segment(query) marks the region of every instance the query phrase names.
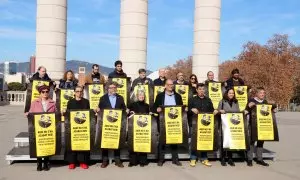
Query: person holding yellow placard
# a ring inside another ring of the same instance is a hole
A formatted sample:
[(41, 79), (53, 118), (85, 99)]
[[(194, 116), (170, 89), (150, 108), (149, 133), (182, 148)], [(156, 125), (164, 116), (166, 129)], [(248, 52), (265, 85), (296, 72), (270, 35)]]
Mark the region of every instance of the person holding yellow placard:
[[(75, 169), (76, 165), (75, 165), (77, 161), (80, 163), (80, 167), (83, 169), (88, 169), (89, 154), (91, 154), (89, 152), (85, 151), (68, 151), (70, 152), (66, 152), (65, 157), (69, 164), (69, 169)], [(69, 101), (68, 100), (67, 111), (68, 111), (72, 109), (79, 110), (89, 110), (90, 108), (89, 102), (87, 99), (83, 98), (83, 87), (79, 86), (78, 85), (75, 89), (75, 98), (74, 98)]]
[(156, 86), (164, 86), (165, 85), (166, 77), (165, 78), (166, 70), (164, 69), (159, 69), (159, 78), (158, 78), (153, 81), (155, 87)]
[[(145, 103), (145, 93), (142, 91), (138, 91), (136, 96), (138, 100), (135, 102), (130, 104), (128, 108), (129, 112), (131, 115), (139, 113), (142, 114), (149, 114), (150, 110), (149, 104)], [(129, 167), (135, 166), (139, 164), (142, 167), (148, 164), (147, 159), (147, 153), (141, 153), (129, 152), (129, 159), (130, 157), (129, 163)], [(143, 122), (142, 120), (141, 122)]]
[[(56, 112), (57, 108), (56, 110), (55, 102), (49, 98), (50, 87), (48, 86), (43, 85), (38, 88), (38, 90), (40, 94), (40, 98), (32, 102), (30, 108), (29, 113), (52, 112)], [(37, 157), (37, 171), (41, 171), (43, 170), (47, 171), (50, 170), (49, 161), (49, 157)], [(43, 159), (44, 158), (44, 164), (42, 167)], [(28, 115), (28, 113), (25, 113), (25, 115)]]
[(174, 85), (178, 84), (179, 85), (189, 85), (189, 84), (186, 80), (185, 82), (184, 75), (182, 72), (178, 72), (180, 73), (177, 73), (176, 77), (178, 78), (173, 82)]
[[(219, 102), (218, 111), (222, 114), (224, 114), (228, 112), (232, 113), (236, 113), (241, 111), (240, 110), (238, 102), (235, 96), (235, 92), (234, 89), (231, 88), (225, 91), (223, 99)], [(227, 151), (222, 148), (222, 145), (221, 147), (222, 151), (221, 152), (221, 164), (222, 166), (226, 166), (227, 165), (225, 159), (227, 153), (228, 163), (231, 166), (235, 166), (235, 164), (232, 158), (232, 153), (231, 151)], [(221, 130), (220, 133), (222, 133)]]
[[(265, 99), (266, 93), (265, 89), (262, 87), (258, 87), (256, 90), (256, 92), (255, 97), (250, 99), (246, 109), (251, 115), (251, 111), (253, 111), (255, 106), (259, 104), (268, 104), (267, 100)], [(263, 147), (264, 141), (257, 140), (256, 150), (257, 164), (264, 166), (269, 166), (269, 164), (264, 161), (263, 160), (262, 154), (263, 152)], [(247, 164), (248, 166), (252, 166), (253, 155), (254, 149), (255, 141), (251, 141), (250, 144), (250, 149), (247, 153), (247, 159), (248, 157)], [(272, 105), (272, 111), (276, 112), (276, 105)], [(249, 123), (250, 125), (251, 127), (251, 123)], [(250, 130), (252, 129), (250, 128), (249, 128)], [(250, 120), (251, 122), (251, 119)]]
[(92, 72), (85, 77), (85, 84), (93, 84), (91, 83), (103, 84), (105, 83), (105, 79), (103, 75), (101, 74), (100, 73), (99, 65), (97, 64), (93, 64), (92, 67)]
[(116, 62), (115, 60), (114, 67), (115, 65), (115, 70), (109, 74), (108, 78), (126, 78), (127, 76), (127, 74), (123, 71), (122, 66), (122, 61), (118, 60)]
[[(124, 111), (125, 112), (127, 108), (126, 107), (123, 97), (116, 93), (117, 89), (117, 84), (114, 82), (109, 82), (107, 85), (108, 89), (108, 93), (103, 96), (100, 98), (100, 102), (96, 111), (96, 112), (100, 112), (101, 109), (120, 109)], [(105, 168), (109, 165), (108, 152), (110, 150), (106, 149), (102, 149), (102, 158), (103, 162), (102, 163), (101, 168)], [(114, 151), (115, 161), (115, 165), (121, 168), (125, 167), (124, 166), (120, 158), (120, 149), (115, 149), (117, 150), (112, 150)]]
[[(205, 86), (203, 83), (199, 83), (196, 90), (197, 92), (197, 96), (193, 97), (190, 102), (188, 107), (189, 109), (188, 113), (190, 114), (209, 113), (214, 113), (214, 115), (218, 113), (218, 111), (214, 110), (214, 108), (211, 99), (205, 96)], [(200, 156), (201, 156), (200, 160), (203, 165), (210, 167), (213, 166), (209, 163), (208, 159), (207, 152), (200, 152)], [(198, 154), (198, 152), (196, 151), (192, 151), (190, 157), (190, 165), (191, 167), (195, 167), (196, 165)]]
[(134, 91), (135, 86), (139, 84), (145, 85), (143, 84), (149, 85), (149, 87), (152, 87), (153, 85), (153, 83), (151, 79), (146, 77), (146, 70), (144, 69), (139, 69), (139, 77), (134, 80), (131, 87), (131, 91)]
[(59, 88), (64, 89), (73, 89), (77, 86), (78, 82), (78, 80), (76, 79), (72, 70), (69, 70), (65, 72), (63, 78), (64, 79), (61, 79), (59, 84)]
[(235, 86), (243, 86), (245, 85), (244, 81), (240, 78), (240, 73), (238, 69), (236, 68), (237, 69), (233, 69), (231, 73), (231, 77), (223, 84), (225, 84), (225, 88), (227, 89), (232, 88)]
[[(181, 95), (175, 92), (174, 89), (174, 84), (172, 80), (167, 78), (165, 86), (165, 91), (157, 95), (155, 102), (153, 106), (153, 112), (157, 113), (161, 113), (162, 111), (161, 105), (162, 106), (168, 106), (179, 105), (183, 105), (183, 103)], [(182, 165), (180, 161), (179, 163), (178, 152), (178, 145), (174, 144), (172, 144), (170, 145), (172, 156), (172, 163), (178, 166), (180, 166)], [(165, 150), (165, 145), (161, 144), (159, 144), (158, 152), (159, 152), (158, 162), (158, 166), (163, 166), (164, 162)]]

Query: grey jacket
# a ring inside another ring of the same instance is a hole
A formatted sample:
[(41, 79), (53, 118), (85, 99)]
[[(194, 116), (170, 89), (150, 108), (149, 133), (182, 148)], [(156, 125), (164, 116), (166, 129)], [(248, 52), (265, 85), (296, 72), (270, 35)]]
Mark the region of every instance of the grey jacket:
[(232, 105), (231, 107), (229, 103), (227, 100), (222, 99), (219, 103), (218, 108), (219, 112), (220, 110), (224, 110), (227, 114), (228, 111), (228, 113), (233, 112), (231, 113), (240, 112), (240, 110), (238, 102), (234, 103), (236, 102), (233, 102)]

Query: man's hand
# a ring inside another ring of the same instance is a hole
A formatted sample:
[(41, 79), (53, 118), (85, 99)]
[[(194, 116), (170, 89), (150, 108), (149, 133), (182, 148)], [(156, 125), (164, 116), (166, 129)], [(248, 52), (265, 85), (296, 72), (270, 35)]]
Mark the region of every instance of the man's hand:
[(191, 111), (195, 114), (199, 114), (199, 113), (198, 109), (194, 108), (192, 108)]
[(185, 112), (188, 112), (188, 107), (185, 107)]
[(255, 104), (254, 102), (250, 102), (248, 106), (250, 107), (248, 108), (251, 108), (256, 105)]
[[(213, 114), (216, 115), (220, 112), (218, 110), (214, 110)], [(225, 114), (225, 111), (224, 112)]]
[(100, 112), (100, 108), (95, 108), (97, 109), (94, 109), (95, 114), (96, 113)]
[(162, 110), (162, 108), (160, 107), (159, 108), (158, 106), (157, 111), (159, 114)]

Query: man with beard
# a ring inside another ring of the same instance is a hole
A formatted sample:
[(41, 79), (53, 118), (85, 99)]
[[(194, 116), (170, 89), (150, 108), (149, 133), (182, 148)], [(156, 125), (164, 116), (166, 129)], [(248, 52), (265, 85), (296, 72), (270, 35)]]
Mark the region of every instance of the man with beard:
[(153, 85), (153, 83), (151, 79), (146, 77), (146, 70), (144, 69), (139, 69), (139, 77), (133, 81), (132, 86), (131, 92), (132, 91), (133, 91), (136, 85), (140, 84), (145, 85), (147, 85), (148, 83), (150, 89)]
[[(251, 122), (251, 113), (254, 109), (255, 106), (259, 104), (268, 104), (267, 100), (265, 99), (266, 93), (264, 88), (263, 87), (259, 87), (256, 89), (256, 93), (255, 97), (250, 99), (248, 104), (246, 108), (246, 113), (249, 112), (250, 114), (250, 122)], [(257, 164), (264, 166), (269, 166), (269, 164), (263, 161), (262, 152), (263, 154), (263, 147), (264, 141), (259, 141), (259, 140), (257, 141), (256, 150)], [(250, 148), (248, 152), (247, 153), (247, 165), (251, 167), (252, 166), (254, 165), (252, 164), (254, 149), (255, 141), (251, 140), (250, 143)], [(272, 111), (275, 112), (276, 112), (276, 105), (272, 105)], [(250, 124), (249, 122), (249, 127), (250, 131), (251, 131), (251, 123)], [(250, 132), (250, 135), (251, 135), (252, 132)]]
[(228, 79), (224, 84), (226, 89), (229, 89), (234, 87), (235, 86), (244, 86), (245, 83), (244, 82), (239, 76), (240, 74), (238, 69), (236, 68), (237, 69), (233, 69), (231, 73), (231, 78)]
[[(98, 113), (101, 109), (122, 109), (124, 114), (125, 112), (126, 114), (126, 106), (123, 97), (116, 93), (117, 89), (117, 86), (115, 82), (109, 82), (108, 85), (108, 93), (101, 97), (100, 100), (98, 107), (99, 108), (95, 111)], [(108, 154), (109, 149), (102, 149), (102, 157), (103, 161), (101, 167), (101, 168), (105, 168), (107, 167), (109, 163)], [(120, 149), (116, 149), (118, 150), (113, 150), (114, 153), (115, 165), (121, 168), (125, 167), (124, 166), (120, 158)]]
[(118, 60), (114, 63), (115, 67), (115, 70), (109, 74), (108, 78), (126, 78), (127, 76), (127, 74), (123, 72), (122, 65), (122, 61)]
[(93, 64), (92, 68), (92, 72), (85, 77), (85, 84), (93, 84), (91, 83), (105, 84), (105, 79), (103, 75), (101, 73), (100, 75), (99, 65), (97, 64)]
[(181, 85), (189, 85), (189, 83), (188, 82), (184, 80), (184, 76), (182, 72), (178, 72), (180, 73), (177, 73), (177, 80), (173, 82), (175, 83), (173, 84), (178, 85), (176, 84)]
[(54, 81), (53, 82), (49, 76), (48, 76), (46, 68), (44, 66), (40, 66), (39, 68), (38, 66), (38, 72), (35, 73), (29, 80), (29, 82), (33, 83), (31, 82), (34, 80), (39, 80), (46, 81), (50, 81), (50, 88), (53, 84), (54, 87), (56, 85)]
[[(196, 90), (197, 92), (197, 96), (193, 97), (189, 103), (188, 109), (189, 108), (188, 114), (191, 115), (196, 115), (200, 113), (214, 113), (215, 116), (218, 112), (217, 110), (214, 110), (213, 104), (210, 98), (206, 97), (205, 94), (205, 86), (203, 83), (199, 83)], [(209, 167), (213, 166), (209, 163), (208, 159), (207, 152), (200, 152), (200, 160), (202, 164), (208, 167)], [(198, 156), (198, 152), (197, 151), (193, 151), (191, 152), (190, 161), (190, 165), (191, 167), (195, 167)]]
[(154, 86), (164, 86), (165, 84), (166, 79), (165, 74), (166, 74), (165, 69), (159, 69), (159, 78), (155, 79), (154, 82)]
[[(155, 102), (153, 106), (153, 110), (155, 113), (159, 113), (162, 112), (162, 108), (159, 106), (166, 106), (183, 105), (183, 103), (181, 95), (175, 92), (174, 89), (174, 85), (172, 80), (168, 79), (167, 81), (166, 79), (165, 90), (165, 91), (157, 95)], [(179, 162), (178, 153), (178, 145), (174, 144), (172, 144), (170, 145), (172, 156), (172, 163), (178, 166), (182, 166), (181, 162)], [(163, 166), (165, 153), (165, 145), (163, 144), (159, 144), (158, 154), (159, 154), (158, 166)]]

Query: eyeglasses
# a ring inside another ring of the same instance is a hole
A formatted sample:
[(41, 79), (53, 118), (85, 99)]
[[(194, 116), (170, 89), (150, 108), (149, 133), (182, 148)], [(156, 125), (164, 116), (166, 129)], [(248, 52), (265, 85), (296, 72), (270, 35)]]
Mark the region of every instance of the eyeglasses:
[(49, 91), (41, 91), (42, 94), (49, 93)]

